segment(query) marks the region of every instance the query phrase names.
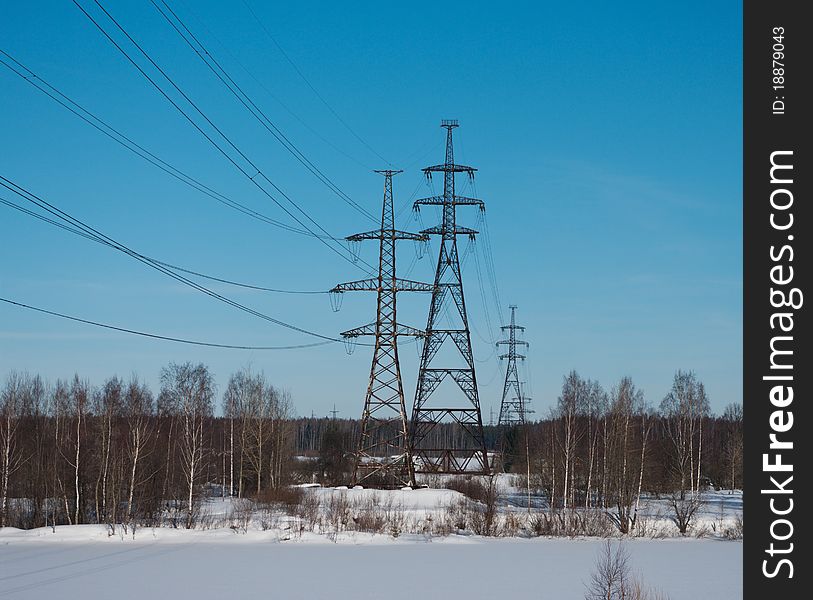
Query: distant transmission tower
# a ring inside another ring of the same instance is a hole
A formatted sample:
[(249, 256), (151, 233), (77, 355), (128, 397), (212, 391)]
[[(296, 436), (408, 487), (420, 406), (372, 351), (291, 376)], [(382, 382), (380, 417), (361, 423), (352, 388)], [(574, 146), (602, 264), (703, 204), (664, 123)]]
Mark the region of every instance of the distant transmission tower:
[(380, 229), (350, 236), (346, 239), (352, 242), (364, 240), (379, 240), (380, 249), (378, 277), (364, 280), (339, 284), (330, 292), (339, 293), (351, 291), (377, 291), (377, 317), (375, 322), (341, 333), (346, 339), (362, 336), (376, 336), (369, 382), (363, 410), (352, 484), (366, 484), (372, 487), (398, 487), (415, 484), (413, 464), (408, 443), (408, 427), (398, 354), (398, 338), (402, 336), (424, 336), (423, 331), (396, 323), (396, 294), (403, 291), (432, 291), (432, 285), (396, 278), (396, 240), (427, 241), (427, 235), (399, 231), (394, 228), (392, 176), (402, 171), (385, 170), (377, 171), (385, 176), (384, 196)]
[[(429, 179), (436, 172), (442, 172), (444, 180), (443, 195), (418, 200), (414, 203), (416, 209), (423, 205), (442, 207), (442, 221), (440, 225), (424, 230), (424, 234), (440, 236), (440, 248), (413, 409), (410, 441), (418, 472), (462, 473), (467, 472), (490, 472), (479, 399), (456, 239), (458, 235), (467, 235), (473, 239), (477, 231), (456, 224), (456, 206), (475, 206), (484, 211), (484, 204), (481, 200), (455, 195), (455, 173), (464, 173), (473, 179), (475, 168), (454, 164), (452, 132), (458, 125), (457, 120), (443, 120), (441, 126), (447, 130), (445, 163), (422, 169)], [(438, 425), (443, 421), (459, 424), (461, 435), (430, 436)], [(449, 393), (434, 394), (444, 380), (451, 380), (456, 387), (457, 403)]]
[(497, 341), (497, 346), (508, 345), (507, 353), (500, 355), (500, 360), (508, 360), (499, 416), (498, 426), (512, 426), (525, 424), (527, 415), (529, 411), (527, 404), (528, 398), (524, 397), (519, 379), (517, 365), (517, 359), (524, 360), (526, 355), (517, 354), (517, 346), (528, 346), (527, 341), (517, 340), (516, 331), (524, 332), (525, 328), (516, 324), (515, 313), (517, 306), (510, 305), (511, 315), (510, 325), (500, 327), (503, 332), (508, 331), (508, 340)]

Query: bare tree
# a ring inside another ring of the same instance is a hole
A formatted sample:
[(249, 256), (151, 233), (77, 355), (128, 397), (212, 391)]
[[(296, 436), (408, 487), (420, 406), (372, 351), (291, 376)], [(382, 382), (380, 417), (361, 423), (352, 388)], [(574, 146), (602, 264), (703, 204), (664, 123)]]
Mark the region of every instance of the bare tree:
[(234, 468), (235, 450), (235, 422), (239, 416), (239, 384), (237, 380), (237, 375), (233, 374), (230, 379), (223, 397), (223, 405), (224, 415), (228, 420), (228, 426), (229, 448), (227, 452), (229, 459), (229, 496), (235, 496), (235, 484), (234, 480), (235, 472)]
[(172, 363), (162, 370), (161, 376), (162, 392), (178, 406), (180, 413), (182, 436), (180, 443), (182, 469), (185, 477), (186, 497), (186, 527), (191, 528), (194, 523), (194, 509), (195, 489), (200, 478), (206, 452), (203, 421), (213, 413), (214, 382), (211, 374), (203, 364), (194, 365), (190, 363), (178, 364)]
[(283, 485), (285, 474), (285, 467), (290, 461), (292, 453), (291, 435), (292, 431), (291, 422), (293, 411), (290, 393), (284, 390), (273, 390), (270, 414), (271, 420), (270, 427), (271, 431), (270, 435), (269, 484), (273, 488), (277, 488)]
[(614, 549), (612, 542), (608, 539), (603, 544), (596, 562), (595, 570), (591, 575), (590, 581), (587, 585), (587, 592), (584, 600), (622, 600), (628, 597), (627, 592), (631, 584), (630, 567), (630, 558), (628, 552), (621, 542), (617, 543)]
[(126, 522), (130, 524), (134, 515), (134, 498), (137, 484), (141, 483), (138, 478), (140, 461), (146, 458), (152, 451), (150, 444), (153, 433), (153, 399), (152, 394), (148, 388), (133, 377), (127, 387), (123, 400), (123, 413), (128, 431), (127, 442), (127, 451), (129, 462), (129, 477), (127, 499)]
[(729, 488), (732, 494), (737, 487), (737, 482), (741, 480), (740, 473), (742, 469), (743, 459), (743, 410), (741, 404), (733, 403), (727, 405), (722, 416), (726, 430), (726, 439), (724, 448), (725, 458), (727, 463), (729, 478)]
[(602, 416), (606, 414), (608, 401), (606, 392), (602, 388), (597, 381), (590, 381), (587, 388), (585, 414), (587, 419), (588, 467), (585, 501), (586, 508), (593, 504), (593, 496), (592, 491), (594, 486), (593, 479), (598, 453), (598, 442), (601, 432), (600, 426)]
[(175, 394), (163, 389), (163, 384), (157, 400), (156, 409), (157, 423), (156, 438), (160, 439), (165, 445), (164, 459), (162, 463), (163, 474), (159, 498), (162, 502), (167, 500), (171, 497), (174, 501), (178, 499), (175, 488), (175, 481), (177, 446), (176, 432), (180, 409), (178, 399)]
[(703, 446), (703, 419), (709, 414), (709, 403), (703, 384), (699, 382), (693, 372), (678, 371), (675, 375), (672, 388), (660, 405), (671, 461), (671, 468), (677, 489), (672, 494), (670, 499), (674, 513), (674, 520), (680, 532), (685, 534), (693, 516), (700, 506), (701, 462)]
[[(607, 491), (608, 502), (614, 506), (614, 512), (610, 514), (621, 533), (628, 533), (633, 527), (641, 490), (649, 429), (643, 394), (634, 384), (630, 378), (626, 377), (612, 390), (608, 424), (606, 448), (608, 476)], [(637, 419), (641, 420), (640, 429), (636, 425)]]
[(667, 596), (659, 591), (650, 589), (632, 574), (631, 561), (629, 554), (624, 545), (620, 541), (616, 544), (614, 549), (611, 540), (606, 540), (599, 552), (595, 568), (587, 585), (585, 600), (668, 600)]
[(122, 382), (115, 376), (107, 380), (101, 389), (94, 396), (94, 412), (99, 430), (100, 467), (98, 471), (95, 488), (95, 502), (97, 522), (107, 522), (109, 516), (115, 520), (115, 508), (112, 515), (108, 514), (109, 480), (111, 467), (114, 431), (114, 422), (121, 408)]
[(55, 466), (57, 483), (62, 495), (69, 524), (81, 523), (82, 507), (81, 479), (85, 418), (88, 411), (91, 392), (89, 383), (80, 380), (76, 374), (69, 388), (64, 382), (58, 381), (54, 392), (53, 403), (56, 422), (55, 433), (55, 441), (57, 450), (69, 468), (73, 486), (70, 491), (72, 498), (68, 499), (68, 489), (59, 471)]
[(558, 440), (564, 464), (563, 483), (563, 508), (573, 507), (575, 503), (575, 485), (576, 455), (577, 447), (584, 433), (579, 417), (583, 414), (589, 391), (589, 383), (581, 378), (576, 371), (573, 371), (564, 378), (562, 392), (558, 400), (557, 415), (562, 425), (562, 433)]
[(40, 403), (44, 392), (44, 387), (39, 376), (32, 377), (27, 374), (19, 374), (15, 372), (11, 372), (8, 377), (4, 388), (0, 395), (0, 527), (6, 527), (7, 521), (9, 487), (12, 475), (22, 466), (23, 458), (18, 445), (18, 429), (22, 418), (31, 413), (31, 407)]
[(243, 498), (244, 464), (246, 461), (256, 478), (256, 492), (260, 491), (263, 467), (263, 456), (264, 446), (269, 433), (267, 425), (266, 390), (265, 380), (261, 374), (253, 374), (249, 368), (245, 368), (231, 376), (224, 397), (226, 412), (230, 419), (232, 455), (234, 454), (234, 420), (238, 421), (240, 453), (238, 463), (239, 467), (238, 478), (238, 497)]
[(263, 474), (265, 469), (265, 461), (268, 449), (268, 441), (271, 434), (270, 421), (272, 406), (275, 401), (276, 390), (266, 384), (264, 376), (260, 374), (252, 375), (250, 373), (246, 375), (247, 392), (243, 397), (244, 403), (242, 407), (245, 417), (244, 438), (244, 448), (245, 454), (255, 479), (256, 492), (259, 493), (262, 487)]

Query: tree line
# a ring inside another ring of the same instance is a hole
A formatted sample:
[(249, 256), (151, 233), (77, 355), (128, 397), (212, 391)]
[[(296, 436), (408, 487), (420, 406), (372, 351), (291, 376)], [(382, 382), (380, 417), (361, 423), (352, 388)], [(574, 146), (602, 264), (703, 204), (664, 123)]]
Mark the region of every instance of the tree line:
[[(269, 383), (263, 375), (247, 368), (233, 374), (219, 396), (211, 372), (204, 364), (172, 363), (162, 369), (157, 396), (134, 375), (128, 381), (114, 376), (96, 387), (80, 377), (48, 383), (37, 375), (11, 372), (0, 391), (0, 526), (33, 527), (85, 523), (126, 523), (191, 527), (197, 518), (201, 497), (207, 494), (242, 497), (272, 494), (293, 482), (318, 482), (326, 485), (347, 484), (353, 450), (359, 431), (359, 420), (295, 417), (291, 395)], [(600, 509), (608, 513), (623, 533), (634, 527), (640, 500), (643, 494), (665, 495), (671, 501), (679, 528), (687, 526), (699, 504), (700, 491), (710, 485), (734, 489), (742, 486), (742, 406), (730, 404), (721, 416), (712, 415), (703, 383), (692, 372), (676, 372), (670, 392), (655, 406), (650, 405), (630, 378), (624, 378), (609, 390), (573, 371), (563, 378), (562, 390), (552, 411), (542, 419), (511, 429), (486, 426), (486, 435), (498, 458), (496, 468), (526, 476), (526, 485), (545, 497), (549, 510)], [(466, 435), (453, 423), (442, 423), (431, 433), (445, 444), (465, 441)]]
[(505, 448), (504, 457), (510, 468), (531, 473), (532, 482), (543, 491), (552, 509), (599, 508), (608, 513), (622, 533), (627, 533), (635, 524), (642, 495), (649, 494), (668, 498), (678, 527), (683, 534), (701, 503), (703, 491), (710, 487), (734, 490), (742, 487), (743, 416), (741, 404), (729, 404), (719, 417), (712, 414), (704, 385), (693, 372), (677, 371), (670, 390), (655, 407), (646, 401), (643, 393), (628, 376), (623, 378), (607, 392), (597, 381), (583, 378), (574, 371), (564, 377), (562, 391), (548, 417), (504, 434)]
[(262, 375), (246, 369), (232, 375), (222, 396), (223, 417), (215, 417), (216, 390), (212, 374), (204, 364), (172, 364), (162, 368), (158, 396), (134, 376), (128, 382), (113, 376), (98, 387), (78, 377), (49, 384), (38, 375), (11, 372), (0, 393), (0, 526), (32, 527), (86, 523), (118, 523), (163, 524), (191, 527), (196, 518), (201, 495), (214, 486), (221, 494), (238, 496), (282, 485), (293, 451), (291, 428), (292, 409), (289, 394), (272, 386)]

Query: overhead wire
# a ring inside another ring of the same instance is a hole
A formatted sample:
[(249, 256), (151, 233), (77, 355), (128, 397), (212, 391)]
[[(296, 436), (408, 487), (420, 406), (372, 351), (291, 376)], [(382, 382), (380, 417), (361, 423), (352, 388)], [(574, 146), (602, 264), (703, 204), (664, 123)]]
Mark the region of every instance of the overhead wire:
[[(147, 256), (151, 261), (174, 270), (186, 273), (202, 278), (234, 286), (260, 291), (288, 294), (300, 294), (305, 295), (330, 293), (328, 291), (316, 290), (294, 290), (274, 288), (244, 283), (203, 273), (153, 258)], [(86, 239), (112, 247), (114, 246), (95, 236), (91, 236), (80, 230), (64, 224), (37, 213), (15, 203), (0, 197), (0, 203), (33, 217)]]
[[(483, 233), (482, 237), (483, 241), (482, 247), (484, 260), (484, 266), (494, 300), (496, 315), (500, 322), (505, 322), (503, 318), (503, 307), (498, 284), (493, 256), (493, 250), (491, 242), (491, 238), (487, 220), (486, 211), (482, 209), (478, 216), (478, 222), (482, 225)], [(471, 191), (474, 197), (479, 197), (476, 185), (476, 178), (470, 177), (466, 183)], [(459, 131), (457, 137), (457, 142), (462, 157), (465, 162), (465, 148), (463, 142), (461, 133)]]
[(313, 127), (276, 94), (259, 78), (233, 53), (229, 49), (195, 12), (187, 3), (182, 2), (190, 14), (197, 20), (199, 24), (230, 58), (235, 63), (270, 97), (307, 130), (329, 147), (366, 170), (373, 171), (375, 167), (361, 160), (356, 156), (348, 152), (334, 143), (326, 137), (317, 129)]
[(66, 314), (23, 303), (6, 298), (0, 296), (0, 301), (12, 305), (33, 311), (85, 324), (144, 337), (193, 345), (225, 349), (256, 350), (290, 350), (317, 347), (332, 343), (332, 341), (325, 341), (299, 345), (277, 346), (259, 346), (239, 345), (205, 342), (145, 332), (103, 323)]
[[(224, 134), (198, 106), (155, 61), (127, 31), (106, 9), (98, 0), (92, 0), (111, 21), (150, 63), (218, 134), (256, 173), (252, 174), (206, 132), (135, 60), (77, 0), (72, 0), (77, 7), (102, 34), (141, 74), (212, 145), (265, 195), (301, 226), (314, 234), (313, 230), (287, 208), (272, 194), (256, 180), (260, 177), (267, 182), (309, 221), (325, 234), (327, 238), (315, 236), (321, 243), (348, 262), (372, 274), (374, 268), (370, 264), (347, 255), (343, 246), (341, 251), (329, 243), (328, 239), (335, 242), (340, 241), (327, 232), (323, 227), (258, 168), (234, 143), (229, 137)], [(359, 261), (366, 265), (367, 269), (360, 266)]]
[(377, 151), (348, 124), (315, 87), (270, 32), (247, 1), (243, 0), (244, 4), (254, 19), (286, 60), (307, 86), (338, 121), (364, 146), (381, 160), (391, 166), (393, 164), (385, 158)]
[(184, 22), (165, 0), (159, 0), (167, 12), (163, 10), (156, 0), (149, 0), (166, 21), (214, 74), (265, 129), (293, 156), (310, 172), (329, 189), (355, 210), (372, 221), (376, 221), (375, 217), (342, 190), (309, 159), (304, 154), (279, 128), (231, 76), (197, 36), (192, 32)]
[(72, 99), (38, 75), (4, 50), (0, 49), (0, 53), (13, 62), (28, 74), (22, 73), (0, 57), (0, 63), (34, 87), (103, 134), (130, 151), (176, 179), (220, 203), (259, 221), (301, 235), (333, 239), (332, 236), (325, 236), (296, 228), (268, 216), (232, 199), (204, 184), (199, 180), (162, 159)]
[[(496, 271), (493, 254), (493, 249), (487, 217), (484, 210), (479, 215), (480, 222), (483, 227), (483, 238), (484, 242), (483, 247), (483, 252), (486, 274), (490, 281), (490, 285), (498, 317), (504, 322), (503, 317), (503, 307)], [(475, 196), (476, 194), (476, 184), (472, 183)]]
[(314, 337), (335, 342), (342, 340), (318, 333), (296, 325), (291, 324), (253, 309), (189, 279), (179, 274), (106, 235), (8, 179), (0, 174), (0, 185), (52, 215), (92, 237), (101, 240), (106, 245), (123, 253), (179, 282), (237, 309), (277, 325)]
[[(277, 325), (314, 337), (330, 342), (342, 342), (346, 340), (318, 333), (286, 322), (251, 308), (191, 280), (173, 271), (159, 262), (135, 251), (87, 224), (5, 177), (0, 174), (0, 185), (82, 232), (84, 236), (123, 253), (179, 282), (237, 309)], [(372, 347), (376, 344), (359, 342), (355, 345)], [(406, 345), (415, 340), (409, 340), (399, 344)], [(4, 200), (3, 204), (12, 204)]]

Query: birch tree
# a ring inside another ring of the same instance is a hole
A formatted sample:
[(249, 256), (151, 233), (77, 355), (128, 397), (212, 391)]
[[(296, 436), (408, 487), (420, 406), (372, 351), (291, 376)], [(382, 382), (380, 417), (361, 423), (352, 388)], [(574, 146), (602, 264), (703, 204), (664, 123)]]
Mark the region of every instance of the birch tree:
[(743, 409), (741, 404), (732, 403), (726, 406), (722, 417), (726, 432), (726, 439), (724, 449), (726, 463), (728, 473), (730, 494), (737, 488), (737, 484), (741, 479), (741, 475), (743, 456)]
[(139, 465), (152, 451), (151, 441), (153, 436), (153, 397), (148, 387), (133, 377), (127, 387), (123, 400), (123, 415), (126, 421), (127, 433), (128, 479), (128, 487), (125, 519), (127, 523), (132, 522), (135, 512), (134, 499), (137, 486), (141, 483)]
[(670, 495), (674, 514), (673, 520), (681, 533), (685, 534), (692, 518), (700, 504), (701, 463), (703, 447), (703, 419), (709, 414), (709, 404), (703, 384), (698, 380), (693, 372), (678, 371), (674, 377), (672, 388), (661, 403), (664, 431), (670, 458), (670, 466), (677, 489)]
[(22, 466), (24, 458), (21, 453), (18, 442), (18, 432), (21, 420), (31, 413), (32, 406), (40, 404), (44, 389), (41, 379), (37, 376), (32, 377), (27, 374), (19, 374), (12, 371), (7, 378), (4, 388), (0, 394), (0, 527), (5, 527), (7, 523), (7, 515), (9, 508), (9, 489), (12, 475)]
[(213, 414), (214, 380), (207, 367), (202, 364), (194, 365), (188, 362), (183, 364), (172, 363), (163, 369), (161, 374), (162, 394), (171, 399), (179, 409), (181, 429), (180, 452), (181, 464), (184, 477), (186, 493), (186, 528), (192, 528), (195, 519), (194, 508), (195, 490), (199, 481), (207, 452), (204, 434), (204, 421)]
[(608, 487), (608, 501), (613, 507), (612, 518), (621, 533), (629, 533), (635, 523), (635, 512), (639, 503), (646, 455), (646, 444), (649, 433), (648, 422), (643, 393), (637, 388), (629, 377), (624, 377), (612, 390), (610, 403), (607, 435)]
[[(114, 376), (106, 381), (102, 388), (94, 397), (94, 415), (98, 426), (99, 442), (99, 466), (95, 488), (95, 501), (97, 522), (108, 522), (108, 515), (109, 483), (112, 460), (114, 429), (114, 422), (121, 409), (122, 395), (122, 383), (120, 379)], [(112, 516), (115, 521), (115, 507)]]

